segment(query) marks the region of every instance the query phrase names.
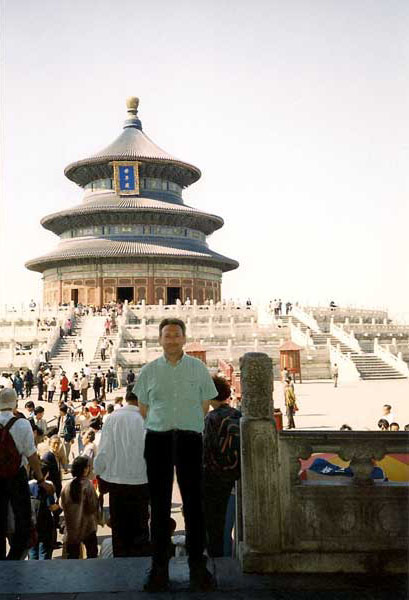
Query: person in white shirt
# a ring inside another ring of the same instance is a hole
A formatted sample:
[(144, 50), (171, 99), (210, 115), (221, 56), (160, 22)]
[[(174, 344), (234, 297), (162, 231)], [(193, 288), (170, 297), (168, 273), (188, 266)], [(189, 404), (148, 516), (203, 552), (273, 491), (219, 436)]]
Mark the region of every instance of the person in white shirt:
[[(7, 557), (8, 560), (19, 560), (24, 559), (27, 553), (31, 526), (31, 511), (30, 494), (27, 477), (26, 464), (29, 464), (38, 483), (47, 494), (54, 494), (54, 486), (46, 482), (42, 474), (40, 462), (34, 442), (33, 432), (30, 423), (26, 418), (14, 417), (13, 412), (17, 407), (17, 396), (14, 389), (5, 388), (0, 391), (0, 427), (5, 435), (4, 429), (8, 426), (9, 433), (21, 458), (20, 463), (15, 473), (10, 473), (0, 477), (0, 560), (6, 560), (6, 532), (9, 503), (13, 507), (15, 526), (15, 532), (9, 537), (10, 547)], [(9, 446), (5, 442), (1, 452), (5, 452)], [(4, 469), (8, 468), (3, 461), (0, 468)]]
[(396, 422), (394, 414), (392, 413), (392, 409), (391, 405), (385, 404), (383, 407), (383, 413), (381, 418), (387, 420), (389, 424), (389, 425), (394, 422)]
[(112, 532), (113, 553), (115, 557), (132, 556), (145, 556), (149, 548), (149, 512), (148, 507), (149, 499), (148, 484), (144, 454), (145, 431), (143, 419), (139, 411), (137, 397), (133, 394), (131, 385), (126, 394), (127, 405), (120, 410), (112, 412), (104, 426), (97, 455), (94, 461), (94, 471), (101, 482), (100, 488), (102, 491), (105, 485), (109, 490), (109, 501)]

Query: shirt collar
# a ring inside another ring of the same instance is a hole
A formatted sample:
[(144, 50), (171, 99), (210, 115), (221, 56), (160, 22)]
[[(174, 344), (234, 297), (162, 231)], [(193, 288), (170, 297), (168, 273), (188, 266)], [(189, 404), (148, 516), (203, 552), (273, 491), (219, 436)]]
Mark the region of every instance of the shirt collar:
[(164, 354), (163, 354), (161, 358), (163, 363), (169, 365), (173, 366), (177, 366), (183, 362), (181, 361), (184, 361), (186, 355), (183, 351), (182, 356), (179, 361), (175, 364), (170, 362), (166, 357)]

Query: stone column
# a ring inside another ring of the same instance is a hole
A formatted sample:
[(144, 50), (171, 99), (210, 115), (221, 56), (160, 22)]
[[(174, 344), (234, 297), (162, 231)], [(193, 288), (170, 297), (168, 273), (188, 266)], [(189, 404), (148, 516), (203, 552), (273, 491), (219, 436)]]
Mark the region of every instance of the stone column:
[(272, 387), (273, 379), (272, 360), (265, 353), (246, 353), (240, 360), (242, 395), (241, 443), (243, 534), (243, 539), (240, 543), (239, 554), (243, 570), (249, 572), (262, 571), (263, 558), (280, 551), (281, 545), (280, 516), (280, 496), (278, 466), (278, 442), (275, 424), (272, 418)]

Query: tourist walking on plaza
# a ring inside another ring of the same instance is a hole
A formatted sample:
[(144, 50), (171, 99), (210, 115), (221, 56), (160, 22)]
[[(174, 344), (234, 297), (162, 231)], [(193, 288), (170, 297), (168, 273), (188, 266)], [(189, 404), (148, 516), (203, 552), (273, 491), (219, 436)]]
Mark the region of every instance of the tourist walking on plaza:
[(84, 456), (75, 457), (72, 467), (72, 473), (73, 479), (63, 489), (61, 495), (61, 505), (64, 511), (65, 525), (64, 541), (65, 541), (68, 559), (78, 559), (80, 555), (80, 546), (82, 542), (85, 546), (88, 559), (98, 557), (98, 548), (96, 532), (97, 528), (98, 497), (92, 484), (88, 478), (90, 468), (88, 458)]
[(21, 398), (22, 399), (24, 399), (24, 384), (23, 380), (20, 375), (19, 371), (17, 371), (14, 376), (13, 383), (13, 388), (15, 389), (17, 396)]
[(26, 558), (31, 526), (31, 507), (26, 465), (27, 460), (38, 483), (48, 495), (54, 492), (53, 486), (45, 481), (41, 471), (41, 467), (34, 442), (34, 438), (30, 423), (24, 418), (14, 416), (13, 411), (17, 409), (17, 396), (15, 390), (9, 388), (5, 388), (0, 391), (0, 442), (1, 446), (0, 461), (0, 560), (6, 559), (6, 540), (9, 504), (13, 510), (15, 526), (14, 533), (9, 536), (10, 549), (7, 555), (7, 560), (20, 560)]
[(338, 378), (339, 372), (338, 365), (335, 363), (333, 367), (333, 373), (332, 371), (334, 382), (334, 387), (337, 388), (338, 386)]
[(128, 387), (126, 398), (127, 405), (119, 411), (112, 412), (103, 427), (98, 453), (94, 462), (94, 469), (97, 476), (104, 481), (100, 486), (100, 492), (104, 491), (104, 484), (109, 495), (110, 518), (111, 522), (113, 551), (114, 557), (139, 556), (150, 554), (149, 541), (149, 497), (148, 482), (144, 457), (144, 446), (145, 436), (144, 423), (139, 411), (137, 398)]
[(44, 385), (44, 376), (42, 371), (40, 370), (37, 375), (38, 398), (39, 402), (43, 401)]
[(76, 436), (75, 419), (72, 415), (68, 414), (68, 407), (64, 404), (60, 406), (59, 411), (60, 415), (57, 422), (58, 434), (63, 444), (66, 456), (66, 462), (64, 466), (64, 470), (67, 471), (69, 462), (72, 444), (73, 444)]
[(97, 372), (94, 377), (93, 383), (94, 397), (95, 400), (99, 401), (100, 399), (101, 381), (101, 377), (100, 377)]
[(50, 404), (53, 400), (54, 394), (55, 394), (56, 386), (56, 380), (54, 374), (51, 374), (47, 381), (48, 401)]
[(80, 381), (80, 390), (83, 402), (87, 402), (88, 398), (89, 379), (88, 378), (84, 373)]
[[(145, 456), (151, 501), (151, 536), (153, 547), (152, 567), (145, 585), (145, 591), (155, 592), (168, 589), (169, 581), (168, 569), (170, 536), (169, 526), (174, 470), (175, 466), (182, 499), (187, 533), (191, 590), (199, 591), (214, 589), (214, 578), (206, 568), (206, 559), (203, 554), (205, 545), (204, 534), (204, 520), (202, 504), (202, 433), (204, 425), (204, 416), (208, 410), (210, 400), (217, 396), (217, 391), (204, 362), (183, 353), (183, 347), (186, 342), (186, 324), (178, 319), (164, 319), (159, 326), (159, 342), (163, 349), (163, 356), (144, 366), (133, 390), (139, 401), (140, 412), (146, 420)], [(122, 414), (122, 409), (116, 413)]]
[(284, 390), (285, 401), (286, 409), (286, 415), (288, 420), (288, 424), (287, 428), (290, 429), (295, 428), (294, 415), (298, 408), (296, 402), (294, 387), (290, 378), (287, 378), (285, 383)]
[(60, 397), (59, 401), (67, 403), (68, 400), (69, 382), (65, 372), (63, 371), (61, 375), (60, 382)]
[(101, 356), (101, 360), (104, 361), (106, 360), (106, 352), (108, 345), (107, 339), (104, 337), (101, 342), (100, 351)]
[(25, 374), (24, 378), (24, 382), (25, 386), (26, 396), (29, 397), (31, 396), (31, 392), (34, 384), (34, 378), (33, 373), (31, 369), (28, 369)]

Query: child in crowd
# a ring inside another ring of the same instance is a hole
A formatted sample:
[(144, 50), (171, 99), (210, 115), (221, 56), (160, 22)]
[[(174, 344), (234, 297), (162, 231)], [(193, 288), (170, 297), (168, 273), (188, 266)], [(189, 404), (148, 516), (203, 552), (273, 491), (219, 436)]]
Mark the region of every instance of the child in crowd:
[(90, 469), (88, 456), (79, 456), (74, 459), (72, 467), (72, 473), (73, 479), (63, 489), (61, 496), (61, 505), (64, 511), (65, 521), (65, 528), (64, 539), (68, 559), (78, 559), (80, 555), (80, 544), (84, 543), (87, 554), (87, 558), (96, 558), (98, 554), (97, 535), (96, 537), (97, 525), (98, 498), (95, 490), (88, 478)]
[[(38, 483), (36, 479), (32, 479), (29, 483), (32, 506), (32, 512), (35, 519), (35, 523), (38, 536), (37, 544), (29, 549), (29, 560), (51, 560), (52, 554), (55, 536), (55, 521), (52, 514), (60, 510), (55, 494), (49, 495), (44, 490)], [(41, 469), (43, 476), (46, 480), (49, 474), (49, 466), (45, 463), (41, 463)], [(51, 481), (46, 482), (51, 484)]]

